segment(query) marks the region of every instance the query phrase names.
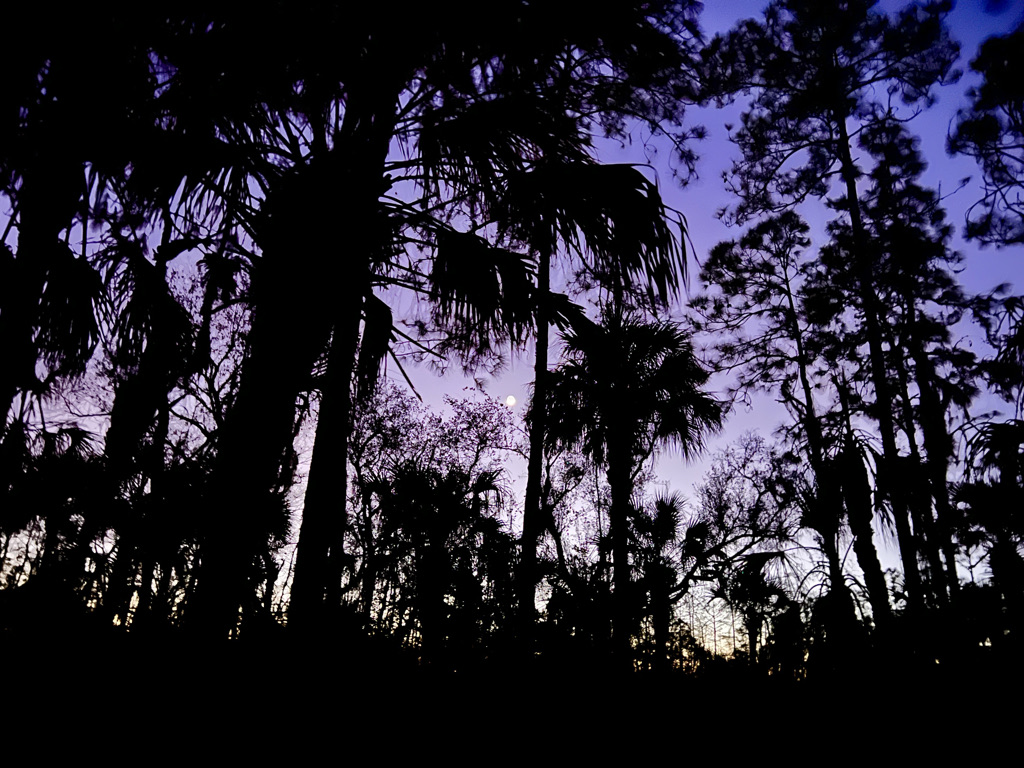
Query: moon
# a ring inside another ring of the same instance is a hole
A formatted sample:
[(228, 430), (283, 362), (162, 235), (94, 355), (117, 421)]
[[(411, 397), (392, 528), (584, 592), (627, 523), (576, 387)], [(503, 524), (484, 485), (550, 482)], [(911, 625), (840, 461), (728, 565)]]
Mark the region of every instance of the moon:
[(510, 408), (515, 407), (517, 400), (513, 395), (508, 395), (505, 400), (505, 404)]

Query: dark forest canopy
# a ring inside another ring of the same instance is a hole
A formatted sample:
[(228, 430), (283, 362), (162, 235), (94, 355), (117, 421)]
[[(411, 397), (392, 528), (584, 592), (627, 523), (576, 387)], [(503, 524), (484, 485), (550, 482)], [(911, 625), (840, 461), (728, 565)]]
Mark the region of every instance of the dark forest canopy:
[[(966, 220), (967, 245), (997, 244), (1007, 260), (1020, 258), (1021, 102), (1009, 75), (1020, 70), (1019, 28), (965, 52), (947, 28), (950, 3), (907, 4), (888, 14), (875, 3), (780, 0), (716, 37), (701, 33), (699, 2), (620, 2), (598, 15), (585, 3), (496, 1), (487, 6), (317, 3), (260, 14), (184, 6), (174, 15), (120, 3), (45, 19), (33, 8), (11, 12), (22, 50), (0, 53), (9, 85), (0, 94), (0, 403), (0, 634), (12, 643), (281, 641), (443, 671), (570, 663), (609, 669), (810, 679), (886, 663), (916, 668), (1009, 661), (1024, 639), (1024, 358), (1021, 341), (1024, 300), (1003, 286), (975, 296), (958, 279), (964, 263), (944, 197), (923, 179), (929, 161), (915, 132), (938, 94), (952, 91), (966, 60), (974, 73), (949, 136), (949, 151), (978, 159), (981, 185)], [(668, 177), (695, 171), (703, 120), (718, 106), (740, 116), (730, 130), (734, 162), (724, 179), (733, 238), (696, 254)], [(534, 385), (526, 417), (477, 391), (432, 410), (411, 394), (418, 364), (496, 371), (512, 354), (528, 357)], [(782, 405), (786, 419), (772, 437), (750, 433), (708, 456), (711, 437), (742, 422), (742, 403), (764, 395)], [(673, 452), (708, 464), (694, 498), (668, 492), (655, 459)], [(671, 150), (664, 167), (606, 161), (598, 147), (635, 138)]]

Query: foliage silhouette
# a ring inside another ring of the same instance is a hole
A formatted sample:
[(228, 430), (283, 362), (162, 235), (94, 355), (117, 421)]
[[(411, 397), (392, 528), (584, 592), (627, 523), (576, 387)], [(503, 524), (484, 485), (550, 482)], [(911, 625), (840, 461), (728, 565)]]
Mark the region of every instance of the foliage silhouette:
[(630, 620), (633, 592), (628, 540), (635, 478), (646, 460), (663, 444), (677, 446), (685, 457), (695, 456), (708, 434), (720, 428), (721, 414), (717, 401), (700, 391), (708, 376), (695, 359), (688, 339), (676, 326), (627, 320), (611, 327), (588, 323), (565, 336), (565, 361), (551, 375), (551, 389), (546, 404), (548, 441), (554, 445), (577, 445), (598, 464), (606, 467), (611, 494), (610, 527), (614, 565), (614, 639), (619, 656), (627, 654), (632, 630)]
[[(839, 10), (797, 0), (770, 4), (763, 23), (751, 20), (712, 44), (707, 61), (721, 74), (713, 81), (712, 96), (739, 89), (753, 94), (751, 106), (742, 116), (742, 126), (732, 137), (744, 153), (727, 182), (741, 200), (727, 218), (741, 222), (753, 215), (780, 211), (811, 199), (827, 199), (835, 182), (842, 192), (828, 203), (848, 219), (851, 236), (848, 251), (858, 282), (871, 381), (876, 401), (874, 412), (883, 446), (883, 476), (895, 478), (900, 460), (897, 438), (897, 399), (887, 365), (881, 298), (873, 291), (871, 245), (857, 186), (862, 172), (853, 159), (854, 142), (860, 133), (881, 121), (899, 118), (895, 96), (905, 105), (928, 105), (935, 86), (959, 77), (952, 67), (959, 50), (942, 23), (950, 3), (907, 6), (894, 17), (879, 12), (869, 0), (846, 3)], [(924, 600), (907, 500), (891, 484), (882, 490), (889, 491), (912, 610), (923, 610)]]
[[(925, 161), (908, 125), (953, 73), (956, 48), (943, 28), (949, 3), (909, 4), (891, 14), (864, 0), (827, 7), (785, 0), (705, 46), (692, 2), (621, 3), (599, 15), (574, 2), (497, 1), (483, 18), (470, 4), (362, 6), (274, 3), (256, 15), (225, 7), (73, 9), (52, 20), (36, 7), (11, 9), (0, 110), (0, 403), (0, 641), (18, 670), (11, 691), (52, 690), (68, 669), (106, 669), (111, 680), (133, 680), (160, 658), (165, 692), (234, 668), (233, 688), (265, 703), (266, 664), (286, 658), (295, 675), (328, 690), (358, 690), (381, 670), (474, 686), (480, 675), (513, 671), (502, 691), (572, 671), (585, 686), (628, 668), (661, 685), (703, 676), (736, 702), (751, 679), (766, 690), (854, 673), (856, 686), (903, 668), (948, 686), (958, 672), (1017, 667), (1024, 609), (1021, 524), (1021, 300), (1002, 285), (980, 298), (964, 294), (939, 194), (920, 186)], [(725, 181), (738, 201), (723, 217), (749, 228), (703, 260), (708, 290), (695, 301), (708, 367), (669, 315), (686, 283), (686, 222), (667, 205), (658, 174), (692, 172), (694, 130), (681, 127), (689, 105), (740, 93), (747, 103), (733, 136), (741, 157)], [(1013, 244), (1020, 238), (1018, 124), (1012, 76), (1017, 31), (987, 42), (973, 65), (985, 79), (951, 131), (950, 148), (979, 158), (985, 184), (968, 224), (978, 243)], [(654, 452), (668, 443), (694, 454), (725, 417), (707, 370), (734, 375), (733, 399), (769, 394), (790, 411), (776, 445), (749, 437), (715, 459), (695, 501), (655, 495)], [(382, 381), (414, 359), (492, 372), (533, 338), (537, 348), (531, 420), (478, 395), (434, 413)], [(600, 164), (600, 135), (673, 149), (668, 165)], [(875, 543), (896, 523), (903, 565), (884, 574)], [(566, 339), (566, 359), (552, 372), (547, 361), (551, 325)], [(1010, 417), (975, 412), (995, 396), (1017, 409)], [(835, 213), (819, 237), (822, 208)]]
[(987, 39), (970, 67), (984, 77), (983, 83), (969, 92), (972, 103), (970, 108), (961, 112), (948, 140), (948, 151), (974, 157), (981, 167), (984, 196), (968, 211), (966, 235), (986, 244), (995, 244), (1000, 247), (1024, 242), (1024, 154), (1021, 149), (1024, 138), (1024, 96), (1017, 76), (1021, 63), (1021, 45), (1024, 40), (1024, 25), (1008, 34)]

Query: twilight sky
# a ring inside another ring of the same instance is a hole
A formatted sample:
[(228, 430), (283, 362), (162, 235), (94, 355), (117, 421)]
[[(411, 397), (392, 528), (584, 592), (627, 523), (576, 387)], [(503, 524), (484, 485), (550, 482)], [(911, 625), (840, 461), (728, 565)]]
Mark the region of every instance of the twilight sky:
[[(937, 104), (911, 121), (910, 131), (920, 137), (922, 153), (929, 164), (923, 183), (942, 192), (949, 222), (955, 225), (953, 247), (966, 256), (961, 283), (968, 292), (982, 293), (1005, 281), (1013, 284), (1017, 292), (1024, 291), (1024, 249), (1018, 247), (998, 250), (964, 242), (961, 237), (966, 209), (980, 197), (977, 166), (971, 157), (948, 158), (945, 149), (947, 131), (958, 110), (967, 105), (966, 89), (979, 81), (968, 69), (980, 43), (990, 35), (1007, 33), (1024, 18), (1024, 0), (993, 2), (982, 0), (959, 0), (949, 20), (950, 33), (961, 46), (959, 68), (965, 73), (957, 84), (939, 89)], [(685, 214), (693, 247), (689, 254), (691, 295), (699, 289), (699, 264), (718, 241), (739, 238), (743, 229), (727, 227), (716, 218), (717, 209), (735, 203), (723, 186), (722, 175), (738, 152), (728, 139), (727, 123), (738, 124), (743, 107), (742, 99), (727, 109), (691, 109), (691, 122), (706, 125), (709, 137), (697, 145), (699, 178), (684, 188), (673, 178), (668, 161), (669, 152), (655, 140), (645, 150), (643, 136), (636, 134), (631, 145), (624, 148), (615, 143), (597, 142), (601, 161), (644, 163), (650, 176), (656, 179), (666, 203)], [(712, 441), (708, 455), (689, 466), (671, 452), (658, 459), (657, 474), (670, 488), (693, 498), (693, 486), (701, 480), (712, 450), (721, 449), (747, 431), (756, 430), (766, 437), (787, 417), (783, 409), (769, 398), (756, 399), (751, 410), (737, 409), (729, 417), (724, 432)], [(532, 348), (512, 358), (500, 377), (484, 379), (485, 393), (502, 401), (511, 394), (518, 400), (515, 410), (522, 412), (529, 398), (529, 385), (532, 380)], [(738, 20), (757, 16), (766, 4), (763, 0), (710, 0), (701, 17), (701, 25), (707, 37), (727, 30)], [(417, 388), (429, 405), (439, 409), (445, 393), (459, 398), (462, 389), (474, 383), (453, 373), (440, 377), (423, 368), (409, 370)], [(799, 211), (813, 224), (826, 222), (829, 216), (822, 206), (802, 206)], [(890, 13), (906, 4), (898, 0), (884, 0), (879, 6)], [(389, 367), (387, 376), (404, 386), (398, 371)], [(965, 338), (962, 342), (978, 346), (980, 340)], [(1000, 407), (998, 401), (976, 410)], [(821, 237), (816, 237), (811, 247), (821, 246)], [(713, 388), (723, 386), (724, 382), (713, 379)], [(554, 349), (551, 356), (552, 365), (558, 360)], [(524, 480), (515, 481), (520, 491)], [(967, 176), (972, 179), (958, 189)]]

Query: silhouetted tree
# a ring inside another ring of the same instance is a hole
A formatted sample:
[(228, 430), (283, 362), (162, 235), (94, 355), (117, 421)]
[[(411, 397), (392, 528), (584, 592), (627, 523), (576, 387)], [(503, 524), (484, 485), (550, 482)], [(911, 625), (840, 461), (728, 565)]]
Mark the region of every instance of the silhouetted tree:
[[(345, 525), (335, 473), (320, 466), (345, 467), (356, 350), (372, 287), (382, 276), (397, 284), (420, 270), (403, 263), (404, 240), (395, 233), (415, 233), (429, 255), (440, 233), (450, 232), (456, 212), (474, 219), (507, 173), (587, 143), (586, 129), (594, 114), (615, 114), (606, 122), (613, 131), (622, 114), (636, 113), (656, 122), (678, 109), (675, 100), (633, 98), (634, 89), (678, 75), (677, 39), (666, 33), (688, 24), (687, 4), (622, 7), (615, 15), (582, 18), (564, 8), (542, 10), (511, 1), (489, 9), (489, 33), (468, 32), (460, 22), (468, 7), (447, 5), (443, 12), (409, 5), (402, 26), (392, 24), (394, 9), (363, 9), (356, 14), (318, 6), (315, 24), (306, 15), (300, 29), (253, 19), (214, 18), (205, 50), (217, 67), (193, 56), (193, 75), (208, 73), (215, 83), (231, 82), (239, 70), (225, 56), (242, 44), (272, 52), (259, 65), (269, 96), (256, 100), (255, 123), (244, 114), (223, 127), (254, 152), (255, 179), (267, 192), (250, 229), (262, 252), (252, 285), (254, 311), (249, 353), (237, 401), (223, 429), (213, 489), (223, 532), (208, 554), (211, 632), (222, 633), (235, 614), (231, 607), (254, 545), (228, 533), (248, 525), (228, 510), (263, 508), (268, 488), (248, 488), (242, 502), (234, 496), (252, 474), (276, 484), (293, 429), (295, 396), (309, 387), (308, 376), (318, 355), (330, 343), (327, 371), (319, 383), (323, 437), (318, 436), (297, 557), (292, 609), (297, 627), (306, 615), (315, 623), (328, 594), (336, 596)], [(338, 249), (337, 228), (345, 231), (346, 264), (322, 256)], [(405, 145), (410, 159), (389, 158), (393, 139)], [(587, 57), (566, 57), (572, 51), (588, 51)], [(401, 187), (418, 203), (406, 203)]]
[[(803, 524), (819, 536), (828, 564), (835, 615), (842, 625), (850, 625), (854, 608), (846, 586), (837, 543), (843, 527), (843, 500), (833, 458), (837, 451), (826, 421), (831, 403), (821, 404), (836, 357), (823, 354), (821, 337), (834, 330), (810, 320), (805, 309), (808, 277), (813, 275), (817, 263), (803, 254), (810, 244), (808, 226), (794, 211), (785, 211), (751, 228), (738, 242), (719, 243), (705, 263), (701, 276), (710, 290), (693, 301), (698, 328), (716, 334), (714, 367), (737, 375), (737, 396), (747, 400), (753, 391), (768, 391), (783, 403), (796, 422), (796, 433), (807, 457), (813, 480), (808, 488), (805, 483)], [(857, 552), (868, 578), (878, 623), (885, 624), (889, 613), (888, 594), (872, 541), (871, 518), (856, 518)]]
[(708, 375), (695, 360), (688, 338), (676, 326), (625, 320), (620, 326), (606, 327), (587, 322), (565, 336), (564, 362), (552, 374), (548, 403), (548, 439), (552, 444), (577, 445), (598, 464), (605, 466), (611, 491), (610, 532), (614, 569), (614, 633), (616, 652), (625, 660), (629, 648), (633, 594), (629, 549), (629, 529), (635, 478), (645, 462), (661, 444), (677, 446), (687, 458), (698, 455), (708, 434), (718, 429), (722, 417), (718, 403), (700, 390)]
[[(12, 11), (7, 23), (19, 42), (18, 50), (0, 55), (9, 78), (0, 101), (0, 188), (10, 204), (10, 219), (2, 238), (5, 242), (13, 230), (18, 232), (16, 252), (0, 246), (0, 272), (4, 286), (0, 293), (0, 345), (5, 351), (5, 363), (0, 374), (0, 406), (6, 419), (18, 392), (30, 397), (44, 394), (60, 376), (82, 374), (98, 340), (94, 308), (101, 295), (99, 279), (87, 261), (86, 245), (94, 208), (111, 186), (122, 185), (130, 162), (138, 159), (138, 149), (156, 133), (155, 81), (149, 55), (159, 24), (156, 15), (116, 3), (100, 11), (73, 10), (54, 19), (42, 8), (24, 7)], [(102, 88), (94, 79), (97, 71), (106, 73)]]
[(1024, 25), (1009, 34), (990, 38), (983, 43), (978, 54), (971, 63), (971, 68), (984, 78), (981, 86), (970, 89), (971, 107), (961, 112), (948, 140), (948, 151), (974, 157), (982, 168), (983, 196), (967, 213), (967, 235), (988, 244), (1003, 246), (1024, 242), (1024, 118), (1024, 92), (1018, 75), (1024, 63)]
[(550, 325), (580, 323), (579, 310), (561, 313), (549, 286), (552, 262), (560, 245), (584, 261), (582, 269), (602, 275), (608, 289), (620, 294), (645, 285), (651, 302), (664, 306), (675, 295), (685, 271), (685, 254), (670, 224), (669, 215), (655, 186), (635, 166), (604, 166), (589, 162), (544, 164), (526, 174), (509, 177), (504, 224), (537, 253), (537, 287), (534, 309), (536, 327), (533, 402), (537, 404), (530, 422), (530, 443), (519, 593), (524, 629), (533, 619), (536, 575), (535, 566), (537, 540), (547, 527), (541, 490), (544, 440), (548, 410), (543, 405), (549, 395), (548, 349)]
[(513, 629), (515, 596), (513, 590), (514, 540), (497, 519), (508, 506), (501, 458), (512, 448), (508, 410), (496, 402), (448, 401), (451, 415), (434, 414), (416, 405), (411, 398), (388, 386), (359, 408), (352, 439), (352, 522), (349, 551), (356, 562), (348, 585), (363, 621), (373, 635), (422, 634), (423, 655), (432, 663), (456, 666), (500, 654)]
[[(895, 417), (896, 397), (888, 376), (880, 299), (872, 290), (868, 234), (856, 187), (861, 172), (853, 157), (854, 138), (862, 128), (891, 114), (897, 93), (905, 104), (928, 104), (933, 87), (956, 76), (951, 69), (958, 51), (942, 24), (950, 3), (909, 6), (892, 18), (874, 9), (875, 2), (857, 0), (837, 8), (800, 0), (772, 3), (765, 12), (764, 22), (749, 21), (713, 44), (710, 60), (720, 73), (720, 88), (753, 92), (751, 107), (742, 116), (742, 126), (733, 136), (744, 156), (735, 166), (729, 184), (741, 200), (730, 216), (739, 222), (759, 213), (782, 210), (810, 198), (826, 198), (836, 181), (843, 192), (833, 204), (848, 216), (851, 235), (850, 253), (859, 276), (864, 327), (886, 474), (894, 477), (899, 460)], [(912, 608), (924, 604), (906, 501), (888, 485)], [(887, 103), (876, 98), (882, 92), (889, 94)]]
[[(870, 260), (871, 291), (881, 302), (892, 395), (894, 426), (900, 430), (908, 454), (900, 459), (901, 481), (893, 480), (883, 464), (878, 481), (881, 489), (903, 494), (913, 522), (914, 545), (930, 578), (926, 597), (942, 605), (958, 590), (947, 476), (955, 445), (946, 420), (955, 407), (965, 411), (976, 394), (977, 365), (973, 353), (953, 347), (948, 327), (960, 319), (969, 303), (953, 276), (962, 257), (948, 247), (951, 231), (936, 194), (918, 184), (924, 165), (912, 136), (896, 121), (880, 120), (863, 130), (859, 143), (875, 161), (859, 203), (871, 244), (863, 256)], [(852, 232), (845, 221), (831, 225), (833, 240), (823, 251), (820, 268), (811, 288), (817, 321), (845, 327), (845, 352), (837, 347), (833, 355), (857, 360), (856, 348), (866, 342), (863, 304), (864, 290), (858, 283), (865, 277), (852, 256)], [(864, 404), (865, 412), (877, 419), (878, 402)], [(842, 321), (852, 307), (857, 314), (853, 322)], [(867, 379), (852, 365), (854, 379)]]
[(793, 603), (780, 582), (767, 574), (766, 570), (773, 561), (784, 560), (785, 556), (780, 552), (758, 552), (742, 556), (734, 562), (730, 573), (720, 573), (719, 584), (712, 594), (725, 602), (742, 617), (743, 627), (747, 636), (747, 661), (752, 670), (757, 671), (768, 668), (758, 652), (761, 633), (767, 623), (777, 615), (788, 613)]
[[(1021, 555), (1024, 532), (1017, 513), (1024, 498), (1024, 425), (1016, 420), (1003, 423), (987, 423), (980, 428), (971, 442), (970, 480), (957, 487), (956, 498), (963, 514), (959, 532), (961, 540), (968, 549), (982, 549), (992, 574), (992, 582), (1000, 594), (1005, 608), (1001, 628), (993, 642), (1002, 645), (1008, 642), (1019, 650), (1024, 630), (1024, 559)], [(1008, 637), (1002, 637), (1004, 631), (1010, 632)]]
[(757, 435), (747, 434), (734, 445), (716, 454), (698, 489), (697, 509), (686, 522), (679, 552), (679, 579), (671, 594), (672, 600), (680, 600), (700, 585), (724, 598), (736, 587), (735, 579), (750, 558), (758, 559), (763, 553), (776, 553), (794, 543), (801, 523), (802, 507), (791, 479), (793, 469), (780, 454)]
[(638, 510), (634, 518), (634, 535), (637, 540), (635, 562), (638, 572), (638, 587), (647, 593), (646, 615), (651, 619), (654, 637), (653, 668), (662, 671), (669, 668), (674, 600), (672, 592), (677, 583), (678, 573), (673, 550), (678, 547), (682, 531), (683, 499), (677, 494), (654, 498), (649, 514), (646, 510)]

